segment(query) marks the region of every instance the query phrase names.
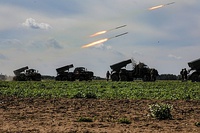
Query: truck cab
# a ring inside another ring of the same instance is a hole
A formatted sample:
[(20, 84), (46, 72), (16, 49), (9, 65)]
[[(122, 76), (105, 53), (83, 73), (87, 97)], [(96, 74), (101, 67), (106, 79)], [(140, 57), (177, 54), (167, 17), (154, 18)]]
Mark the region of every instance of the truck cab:
[(88, 80), (92, 80), (93, 76), (94, 78), (94, 73), (91, 71), (86, 71), (88, 70), (84, 67), (77, 67), (74, 69), (74, 73), (75, 79), (78, 79), (79, 81), (86, 80), (87, 81)]
[(190, 62), (188, 62), (188, 66), (190, 67), (189, 73), (192, 72), (192, 73), (188, 75), (190, 81), (191, 80), (193, 82), (200, 82), (200, 59), (195, 60)]

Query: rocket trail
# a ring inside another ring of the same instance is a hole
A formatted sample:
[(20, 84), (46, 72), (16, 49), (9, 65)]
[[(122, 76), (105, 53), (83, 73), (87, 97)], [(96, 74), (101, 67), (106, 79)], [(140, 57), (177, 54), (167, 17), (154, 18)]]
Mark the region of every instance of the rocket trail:
[(127, 32), (125, 33), (124, 33), (114, 36), (117, 37), (124, 35), (129, 33)]
[(128, 32), (127, 32), (120, 34), (112, 37), (99, 40), (88, 44), (82, 46), (82, 48), (85, 48), (97, 45), (98, 44), (102, 43), (114, 38), (122, 36), (126, 34), (128, 34)]
[(128, 32), (127, 32), (120, 34), (113, 37), (110, 37), (109, 40), (114, 38), (122, 36), (126, 34), (128, 34)]
[(176, 2), (172, 2), (170, 3), (164, 4), (152, 7), (147, 10), (153, 10), (164, 7), (164, 6), (168, 6), (175, 3)]
[(126, 25), (121, 25), (123, 26), (119, 26), (115, 28), (108, 30), (101, 31), (94, 34), (90, 35), (90, 37), (94, 37), (99, 35), (107, 33), (109, 31), (110, 31), (122, 28), (128, 26)]
[(108, 30), (109, 31), (110, 31), (122, 28), (128, 26), (126, 25), (121, 25), (123, 26), (119, 26), (115, 28)]
[(176, 2), (173, 2), (169, 3), (164, 5), (170, 5), (175, 3)]
[(149, 10), (154, 10), (160, 8), (161, 8), (165, 5), (157, 5), (159, 6), (155, 6), (148, 9)]
[(98, 32), (94, 34), (90, 35), (90, 37), (98, 36), (99, 35), (106, 33), (108, 31), (101, 31), (99, 32)]
[(109, 39), (108, 38), (104, 38), (106, 39), (103, 39), (93, 42), (89, 44), (87, 44), (81, 47), (84, 48), (85, 48), (97, 45), (98, 44), (105, 42)]

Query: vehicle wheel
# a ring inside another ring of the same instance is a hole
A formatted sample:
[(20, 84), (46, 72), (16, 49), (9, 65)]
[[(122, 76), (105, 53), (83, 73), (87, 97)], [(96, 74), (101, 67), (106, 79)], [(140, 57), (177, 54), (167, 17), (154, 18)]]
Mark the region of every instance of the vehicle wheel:
[(128, 78), (128, 81), (134, 81), (134, 79), (132, 78)]
[(143, 80), (144, 82), (149, 81), (150, 81), (150, 77), (146, 75), (144, 75)]
[(55, 80), (57, 81), (61, 81), (61, 77), (56, 77)]
[(72, 78), (71, 76), (70, 81), (75, 81), (75, 78)]
[(34, 80), (33, 81), (35, 80), (30, 77), (27, 77), (23, 80), (28, 81)]
[(127, 81), (127, 76), (125, 75), (121, 75), (120, 78), (121, 81)]
[(84, 79), (83, 75), (82, 77), (81, 75), (79, 78), (79, 81), (83, 81)]
[(67, 81), (67, 77), (64, 77), (63, 76), (62, 81)]
[(198, 73), (194, 73), (191, 78), (192, 82), (199, 82), (200, 80), (200, 75)]
[(111, 75), (112, 82), (113, 81), (119, 81), (119, 78), (117, 74), (115, 74)]

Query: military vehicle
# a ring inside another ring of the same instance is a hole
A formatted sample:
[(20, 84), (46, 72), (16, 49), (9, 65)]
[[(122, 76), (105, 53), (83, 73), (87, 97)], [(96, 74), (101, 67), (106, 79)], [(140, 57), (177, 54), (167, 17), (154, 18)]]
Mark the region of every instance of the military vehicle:
[[(156, 69), (152, 68), (151, 69), (146, 65), (143, 63), (141, 63), (137, 64), (132, 61), (134, 60), (128, 59), (130, 60), (126, 60), (115, 64), (110, 66), (111, 70), (112, 69), (111, 73), (111, 77), (112, 81), (133, 81), (135, 79), (142, 79), (144, 81), (154, 81), (156, 80), (156, 76), (158, 76), (158, 71)], [(124, 68), (122, 67), (126, 67), (129, 64), (132, 63), (133, 70), (127, 70)]]
[(71, 65), (64, 66), (56, 69), (57, 73), (57, 77), (56, 75), (55, 80), (60, 81), (67, 81), (65, 80), (70, 81), (74, 81), (75, 79), (74, 80), (74, 76), (73, 72), (69, 72), (69, 69), (74, 67), (72, 63)]
[(87, 71), (87, 69), (83, 67), (77, 67), (74, 69), (74, 73), (75, 79), (78, 79), (79, 81), (86, 80), (87, 81), (88, 80), (92, 80), (94, 76), (94, 73), (91, 71)]
[(93, 76), (94, 78), (94, 73), (91, 71), (87, 71), (85, 67), (76, 67), (73, 72), (69, 72), (69, 69), (74, 67), (72, 63), (71, 65), (64, 66), (60, 68), (58, 68), (56, 69), (57, 73), (57, 75), (55, 79), (58, 81), (71, 81), (80, 80), (78, 81), (87, 80), (85, 81), (89, 80), (92, 80)]
[(25, 67), (23, 67), (19, 69), (13, 71), (15, 75), (13, 78), (14, 81), (41, 81), (41, 74), (37, 71), (34, 69), (29, 69), (29, 67), (27, 66)]
[(189, 79), (193, 82), (200, 82), (200, 59), (195, 60), (190, 62), (188, 62), (188, 66), (190, 67), (189, 73), (191, 71), (194, 71), (189, 75)]

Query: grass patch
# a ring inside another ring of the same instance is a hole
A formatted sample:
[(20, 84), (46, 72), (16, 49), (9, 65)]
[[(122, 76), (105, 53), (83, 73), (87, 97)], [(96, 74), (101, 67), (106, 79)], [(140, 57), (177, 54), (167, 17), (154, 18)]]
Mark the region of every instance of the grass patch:
[(23, 98), (72, 98), (101, 99), (138, 99), (136, 100), (144, 99), (167, 100), (183, 100), (187, 99), (192, 100), (200, 100), (200, 82), (193, 82), (167, 81), (145, 82), (138, 81), (130, 82), (115, 82), (97, 81), (87, 82), (85, 81), (81, 82), (77, 81), (73, 82), (45, 81), (38, 82), (30, 81), (23, 82), (11, 81), (0, 81), (0, 96), (13, 96)]
[(129, 119), (125, 118), (120, 118), (118, 121), (119, 123), (124, 124), (131, 124), (131, 121)]
[(161, 104), (155, 104), (149, 105), (150, 112), (151, 116), (157, 119), (162, 120), (168, 119), (172, 119), (171, 110), (173, 107), (172, 105), (160, 103)]
[(200, 122), (196, 122), (195, 125), (195, 126), (200, 127)]
[(78, 92), (71, 98), (84, 98), (85, 97), (83, 93), (82, 92)]
[(92, 118), (86, 117), (80, 117), (80, 119), (79, 117), (77, 121), (80, 122), (93, 122)]
[(96, 94), (92, 92), (87, 92), (89, 93), (86, 93), (85, 97), (88, 99), (97, 99), (97, 95)]

